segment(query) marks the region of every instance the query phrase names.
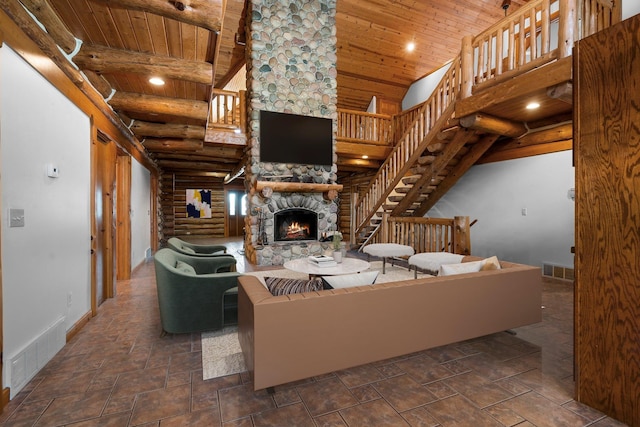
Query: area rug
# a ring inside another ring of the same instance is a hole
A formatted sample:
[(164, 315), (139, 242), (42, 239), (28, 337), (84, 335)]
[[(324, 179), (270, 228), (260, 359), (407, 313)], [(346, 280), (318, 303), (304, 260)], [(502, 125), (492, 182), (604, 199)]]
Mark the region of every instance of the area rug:
[[(243, 357), (238, 340), (237, 327), (233, 326), (218, 331), (201, 333), (203, 377), (204, 380), (240, 373), (246, 371)], [(386, 265), (385, 274), (382, 274), (382, 261), (375, 261), (370, 263), (370, 270), (376, 270), (380, 272), (375, 283), (384, 283), (409, 279), (413, 279), (415, 273), (404, 267)], [(275, 269), (244, 273), (262, 278), (267, 276), (300, 279), (308, 278), (306, 274), (291, 271), (284, 269)], [(418, 273), (418, 278), (429, 276), (425, 274)]]

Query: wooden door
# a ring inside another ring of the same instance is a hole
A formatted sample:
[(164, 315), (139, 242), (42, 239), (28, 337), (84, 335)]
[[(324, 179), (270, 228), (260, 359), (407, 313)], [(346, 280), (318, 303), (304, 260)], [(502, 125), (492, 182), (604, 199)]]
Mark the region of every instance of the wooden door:
[(247, 196), (243, 190), (225, 190), (225, 206), (227, 230), (226, 237), (243, 236), (247, 204)]
[(97, 307), (108, 298), (114, 296), (115, 238), (114, 210), (115, 204), (114, 194), (115, 190), (116, 145), (103, 135), (96, 133), (92, 145), (92, 171), (94, 202), (92, 209), (92, 291), (92, 311), (95, 316), (97, 312)]
[(640, 287), (640, 239), (638, 190), (640, 186), (640, 112), (638, 95), (640, 88), (640, 14), (610, 28), (578, 42), (574, 51), (574, 119), (576, 184), (575, 309), (575, 383), (577, 400), (631, 426), (640, 426)]

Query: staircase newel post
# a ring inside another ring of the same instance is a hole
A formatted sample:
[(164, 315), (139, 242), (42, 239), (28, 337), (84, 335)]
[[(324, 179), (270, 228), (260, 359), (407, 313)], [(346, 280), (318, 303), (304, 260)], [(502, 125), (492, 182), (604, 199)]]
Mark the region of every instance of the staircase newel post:
[(455, 216), (454, 219), (453, 233), (454, 235), (453, 249), (453, 253), (465, 255), (470, 255), (470, 224), (468, 216)]
[(473, 38), (471, 35), (467, 35), (462, 39), (461, 63), (462, 84), (460, 98), (466, 98), (472, 96), (473, 80), (473, 70), (474, 66), (473, 61), (473, 49), (472, 44)]
[(558, 47), (559, 58), (564, 58), (571, 55), (573, 46), (578, 33), (576, 29), (577, 25), (576, 0), (559, 0), (559, 15), (560, 13), (558, 33), (559, 35)]

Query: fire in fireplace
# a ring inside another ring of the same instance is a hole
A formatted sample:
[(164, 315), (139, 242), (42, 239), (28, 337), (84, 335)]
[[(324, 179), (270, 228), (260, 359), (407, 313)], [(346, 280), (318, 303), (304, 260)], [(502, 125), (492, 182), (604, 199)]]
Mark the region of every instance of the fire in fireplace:
[(315, 212), (305, 209), (296, 208), (294, 209), (285, 209), (274, 214), (274, 241), (318, 240), (318, 216)]

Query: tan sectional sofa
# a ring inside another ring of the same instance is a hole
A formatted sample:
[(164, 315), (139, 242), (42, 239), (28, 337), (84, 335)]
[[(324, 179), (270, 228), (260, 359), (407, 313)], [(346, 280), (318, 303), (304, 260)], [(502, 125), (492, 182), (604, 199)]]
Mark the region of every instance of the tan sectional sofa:
[[(541, 273), (539, 268), (501, 261), (502, 269), (449, 276), (433, 277), (356, 287), (278, 296), (272, 296), (256, 277), (247, 275), (239, 277), (238, 301), (239, 311), (239, 338), (245, 361), (254, 383), (254, 389), (258, 390), (326, 373), (531, 324), (541, 322)], [(466, 257), (465, 261), (480, 258)]]

